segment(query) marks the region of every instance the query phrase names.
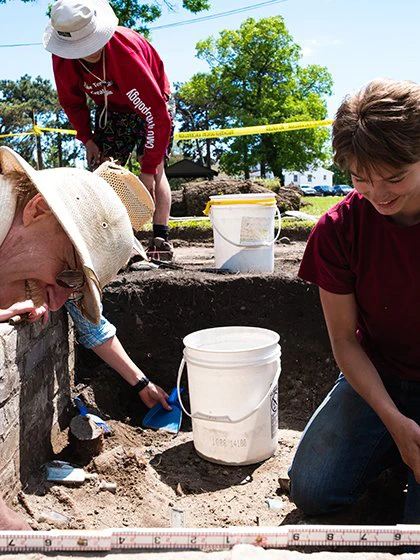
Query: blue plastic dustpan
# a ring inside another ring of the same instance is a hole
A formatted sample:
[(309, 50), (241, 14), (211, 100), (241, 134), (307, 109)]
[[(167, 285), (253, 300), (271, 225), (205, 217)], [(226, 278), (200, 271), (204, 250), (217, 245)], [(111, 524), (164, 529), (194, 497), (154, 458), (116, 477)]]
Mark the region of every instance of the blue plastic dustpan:
[[(182, 419), (182, 410), (178, 398), (177, 388), (175, 387), (171, 392), (167, 400), (168, 404), (172, 407), (172, 410), (168, 411), (159, 403), (153, 406), (147, 413), (143, 419), (143, 427), (166, 431), (172, 433), (177, 434), (179, 431)], [(179, 390), (182, 392), (183, 388)]]

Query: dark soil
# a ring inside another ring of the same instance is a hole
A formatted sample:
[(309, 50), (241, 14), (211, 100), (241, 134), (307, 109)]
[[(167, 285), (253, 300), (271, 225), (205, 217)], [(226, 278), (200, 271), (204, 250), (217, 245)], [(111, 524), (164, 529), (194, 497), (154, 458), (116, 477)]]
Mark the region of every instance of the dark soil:
[[(184, 511), (187, 526), (212, 527), (295, 524), (300, 523), (361, 524), (394, 524), (400, 521), (403, 498), (401, 475), (387, 472), (357, 506), (342, 514), (323, 518), (306, 518), (289, 500), (287, 490), (287, 470), (300, 435), (308, 419), (332, 384), (338, 372), (332, 357), (316, 288), (297, 279), (297, 270), (306, 242), (276, 245), (275, 273), (263, 275), (247, 274), (218, 275), (198, 270), (213, 265), (213, 249), (211, 244), (177, 241), (176, 246), (176, 263), (183, 268), (175, 270), (127, 271), (105, 290), (104, 313), (116, 325), (119, 337), (132, 358), (152, 380), (169, 390), (174, 387), (183, 349), (183, 337), (194, 331), (215, 326), (246, 325), (268, 328), (280, 334), (282, 371), (279, 386), (279, 445), (275, 456), (260, 464), (234, 467), (213, 464), (198, 457), (194, 450), (190, 420), (184, 417), (180, 433), (176, 436), (142, 429), (141, 422), (146, 409), (121, 379), (90, 352), (78, 349), (78, 384), (74, 391), (82, 394), (92, 410), (107, 420), (115, 432), (105, 440), (105, 453), (122, 445), (122, 450), (110, 460), (107, 469), (100, 471), (92, 460), (85, 465), (86, 469), (99, 472), (99, 480), (117, 483), (116, 494), (99, 490), (97, 481), (87, 482), (79, 488), (66, 488), (45, 482), (41, 472), (30, 481), (20, 500), (22, 511), (31, 517), (34, 528), (54, 527), (53, 521), (45, 521), (45, 512), (60, 512), (68, 517), (67, 528), (98, 528), (131, 526), (170, 527), (171, 508)], [(65, 430), (53, 444), (58, 457), (75, 461), (68, 444)], [(267, 499), (277, 500), (279, 509), (268, 509)]]

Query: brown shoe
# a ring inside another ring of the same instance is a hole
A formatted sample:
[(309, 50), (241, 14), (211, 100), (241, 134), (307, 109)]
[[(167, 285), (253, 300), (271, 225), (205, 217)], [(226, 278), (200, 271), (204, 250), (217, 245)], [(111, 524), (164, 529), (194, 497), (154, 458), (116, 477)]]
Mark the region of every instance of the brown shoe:
[(173, 255), (173, 247), (171, 243), (167, 241), (160, 237), (155, 237), (150, 240), (148, 248), (146, 252), (149, 260), (167, 261), (172, 261)]

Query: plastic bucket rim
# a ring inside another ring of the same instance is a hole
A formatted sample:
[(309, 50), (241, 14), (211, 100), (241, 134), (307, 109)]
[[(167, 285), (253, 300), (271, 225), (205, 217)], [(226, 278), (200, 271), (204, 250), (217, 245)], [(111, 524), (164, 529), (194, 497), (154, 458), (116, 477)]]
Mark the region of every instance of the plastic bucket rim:
[[(226, 355), (221, 355), (220, 360), (207, 360), (204, 358), (201, 360), (196, 357), (191, 355), (188, 351), (188, 348), (184, 348), (183, 352), (183, 356), (187, 366), (192, 365), (204, 368), (213, 369), (221, 368), (225, 370), (243, 369), (245, 367), (262, 367), (281, 359), (281, 348), (278, 343), (270, 354), (264, 357), (258, 358), (251, 362), (249, 358), (239, 361), (226, 361)], [(209, 356), (208, 351), (204, 356)], [(236, 356), (238, 353), (232, 353)]]
[[(224, 354), (235, 354), (247, 352), (252, 352), (258, 350), (263, 350), (275, 344), (279, 344), (280, 339), (280, 335), (274, 331), (260, 327), (236, 326), (230, 326), (226, 327), (214, 327), (206, 329), (203, 329), (190, 333), (183, 338), (183, 343), (186, 349), (189, 349), (195, 351), (205, 352), (211, 354), (217, 353)], [(223, 350), (217, 349), (207, 349), (200, 346), (188, 344), (188, 339), (196, 335), (212, 331), (225, 331), (232, 330), (237, 328), (251, 330), (255, 331), (256, 330), (262, 333), (269, 333), (274, 336), (272, 337), (271, 341), (263, 345), (254, 346), (248, 348)]]
[(244, 194), (221, 195), (217, 195), (209, 196), (210, 200), (216, 200), (214, 201), (223, 200), (228, 201), (229, 199), (234, 200), (245, 200), (243, 201), (250, 200), (261, 199), (272, 200), (270, 199), (276, 200), (275, 195), (270, 193), (242, 193)]

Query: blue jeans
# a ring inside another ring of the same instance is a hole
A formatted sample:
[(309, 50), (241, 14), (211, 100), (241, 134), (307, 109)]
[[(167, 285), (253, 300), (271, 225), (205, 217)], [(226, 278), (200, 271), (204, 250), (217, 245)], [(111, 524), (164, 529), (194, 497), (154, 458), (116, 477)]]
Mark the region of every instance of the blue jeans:
[[(334, 387), (314, 414), (306, 427), (289, 471), (291, 486), (291, 498), (299, 508), (309, 515), (331, 513), (353, 503), (363, 494), (370, 482), (391, 465), (402, 461), (395, 443), (382, 422), (373, 410), (353, 389), (341, 373)], [(386, 389), (401, 412), (420, 424), (420, 382), (383, 378)], [(412, 472), (407, 466), (408, 476), (408, 490), (405, 504), (404, 523), (420, 523), (420, 484), (416, 483)]]

